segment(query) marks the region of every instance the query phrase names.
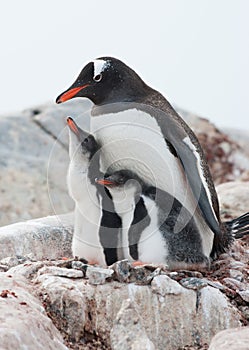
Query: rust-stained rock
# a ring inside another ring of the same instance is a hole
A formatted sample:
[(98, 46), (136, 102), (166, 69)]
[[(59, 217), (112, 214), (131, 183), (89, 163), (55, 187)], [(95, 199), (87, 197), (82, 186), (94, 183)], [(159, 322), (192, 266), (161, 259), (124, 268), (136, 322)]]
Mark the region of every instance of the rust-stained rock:
[(46, 314), (40, 300), (32, 295), (33, 285), (20, 275), (14, 276), (4, 273), (0, 273), (0, 345), (1, 349), (8, 350), (18, 349), (21, 350), (45, 350), (43, 349), (52, 350), (56, 349), (60, 350), (64, 350), (68, 349), (63, 342), (62, 336), (53, 324), (51, 320)]
[(212, 123), (207, 119), (201, 118), (193, 114), (180, 110), (179, 111), (180, 115), (182, 116), (196, 134), (204, 151), (215, 185), (230, 181), (234, 181), (241, 177), (245, 173), (249, 172), (249, 158), (248, 147), (246, 151), (243, 146), (238, 143), (235, 138), (231, 138), (233, 134), (231, 130), (229, 136), (220, 130)]

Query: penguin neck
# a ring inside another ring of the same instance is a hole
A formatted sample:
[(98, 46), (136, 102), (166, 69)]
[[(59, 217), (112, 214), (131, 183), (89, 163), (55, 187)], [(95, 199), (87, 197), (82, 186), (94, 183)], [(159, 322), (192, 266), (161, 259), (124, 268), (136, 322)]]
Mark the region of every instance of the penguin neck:
[(131, 211), (133, 213), (136, 201), (136, 194), (137, 190), (135, 186), (132, 186), (128, 188), (109, 189), (113, 200), (115, 210), (120, 217), (122, 217), (122, 220), (125, 220), (126, 215), (130, 216)]
[(142, 81), (141, 79), (137, 79), (135, 84), (132, 84), (132, 80), (127, 79), (126, 85), (122, 85), (121, 87), (117, 86), (110, 90), (110, 92), (101, 99), (97, 99), (96, 96), (92, 102), (94, 103), (93, 108), (93, 115), (97, 115), (97, 111), (101, 112), (102, 109), (106, 110), (106, 106), (114, 104), (132, 103), (143, 104), (147, 104), (157, 108), (163, 107), (168, 101), (157, 91), (153, 89)]
[(79, 151), (77, 151), (72, 154), (72, 157), (70, 161), (70, 167), (76, 169), (74, 170), (82, 174), (87, 173), (90, 162), (90, 161), (88, 157), (84, 157)]

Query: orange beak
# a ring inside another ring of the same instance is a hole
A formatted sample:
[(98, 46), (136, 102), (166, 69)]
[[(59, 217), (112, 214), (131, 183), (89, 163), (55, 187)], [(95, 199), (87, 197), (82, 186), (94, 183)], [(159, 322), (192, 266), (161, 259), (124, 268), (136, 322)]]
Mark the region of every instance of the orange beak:
[(67, 101), (71, 99), (80, 91), (85, 88), (89, 86), (89, 84), (85, 84), (85, 85), (74, 88), (73, 88), (69, 90), (64, 93), (63, 93), (56, 99), (56, 103), (61, 103)]
[(113, 186), (115, 183), (112, 181), (102, 178), (100, 179), (95, 179), (95, 182), (98, 184), (105, 186)]
[(77, 136), (79, 136), (79, 130), (76, 124), (72, 118), (70, 117), (67, 118), (67, 123), (71, 131), (72, 130), (76, 135)]

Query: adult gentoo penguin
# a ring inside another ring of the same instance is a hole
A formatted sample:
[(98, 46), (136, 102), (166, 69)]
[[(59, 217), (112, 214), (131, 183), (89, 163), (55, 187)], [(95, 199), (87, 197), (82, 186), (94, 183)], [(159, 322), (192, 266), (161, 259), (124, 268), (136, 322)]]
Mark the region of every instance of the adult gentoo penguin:
[(95, 181), (95, 177), (102, 175), (99, 170), (99, 155), (98, 151), (99, 147), (94, 137), (80, 128), (72, 118), (68, 117), (67, 122), (69, 129), (69, 153), (70, 161), (67, 179), (70, 197), (75, 201), (75, 216), (74, 231), (72, 243), (72, 249), (73, 255), (87, 260), (91, 263), (97, 263), (101, 265), (110, 265), (119, 259), (118, 252), (118, 237), (121, 225), (121, 219), (115, 212), (112, 201), (110, 200), (102, 186), (98, 186)]
[(222, 252), (230, 244), (230, 239), (222, 234), (217, 196), (211, 176), (201, 147), (196, 137), (192, 131), (163, 96), (157, 91), (148, 86), (132, 69), (119, 60), (111, 57), (101, 57), (87, 64), (82, 70), (75, 82), (64, 92), (58, 96), (56, 102), (60, 103), (76, 97), (85, 97), (90, 99), (95, 105), (92, 111), (93, 118), (93, 128), (96, 132), (96, 137), (102, 148), (102, 169), (104, 173), (111, 165), (114, 170), (133, 169), (146, 183), (150, 183), (170, 194), (186, 207), (193, 216), (207, 250), (214, 256)]
[[(116, 211), (122, 219), (122, 236), (123, 240), (122, 245), (125, 252), (125, 258), (130, 259), (138, 260), (143, 263), (165, 263), (171, 269), (177, 269), (194, 268), (208, 265), (210, 258), (206, 251), (191, 213), (183, 207), (181, 203), (169, 194), (146, 183), (134, 173), (128, 170), (121, 170), (95, 180), (96, 182), (108, 188), (112, 196)], [(236, 219), (224, 223), (222, 228), (230, 239), (240, 238), (249, 233), (249, 212)], [(175, 235), (175, 226), (180, 211), (181, 213), (180, 219), (185, 224), (179, 232)]]

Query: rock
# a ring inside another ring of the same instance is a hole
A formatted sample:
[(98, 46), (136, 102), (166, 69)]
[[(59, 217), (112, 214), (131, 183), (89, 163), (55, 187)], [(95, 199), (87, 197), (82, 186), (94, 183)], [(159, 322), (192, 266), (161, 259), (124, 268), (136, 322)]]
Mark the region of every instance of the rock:
[[(211, 338), (220, 330), (227, 328), (240, 326), (241, 312), (232, 306), (226, 296), (217, 289), (209, 286), (205, 286), (197, 291), (182, 287), (177, 281), (173, 280), (162, 271), (158, 269), (162, 274), (154, 277), (150, 285), (137, 285), (133, 283), (122, 283), (110, 280), (114, 277), (114, 271), (110, 268), (104, 269), (87, 265), (88, 279), (80, 278), (83, 274), (81, 270), (71, 269), (61, 266), (63, 261), (45, 261), (43, 262), (29, 262), (13, 267), (6, 273), (0, 273), (0, 285), (10, 292), (9, 297), (17, 299), (15, 295), (19, 296), (19, 290), (2, 283), (1, 276), (13, 276), (8, 278), (15, 286), (19, 286), (19, 281), (26, 281), (23, 276), (27, 276), (30, 282), (26, 283), (28, 291), (39, 297), (46, 309), (47, 313), (61, 333), (69, 347), (86, 346), (90, 344), (100, 349), (118, 348), (124, 333), (125, 335), (123, 342), (128, 349), (145, 348), (165, 349), (174, 350), (179, 348), (199, 346), (210, 342)], [(125, 326), (127, 330), (126, 335), (124, 332)], [(167, 329), (167, 337), (164, 336)], [(152, 324), (157, 326), (151, 328)], [(247, 310), (242, 311), (246, 314)]]
[(197, 278), (193, 277), (188, 277), (181, 280), (180, 279), (180, 284), (184, 287), (190, 289), (196, 290), (200, 290), (202, 288), (207, 286), (208, 284), (208, 282), (202, 279)]
[(118, 261), (111, 266), (110, 266), (114, 271), (113, 279), (116, 280), (120, 282), (133, 282), (140, 285), (145, 285), (150, 284), (150, 283), (154, 277), (160, 274), (163, 267), (159, 266), (154, 266), (153, 264), (149, 264), (140, 266), (133, 266), (131, 262), (130, 263), (127, 259), (123, 259), (125, 260)]
[(19, 263), (18, 258), (15, 256), (11, 257), (8, 257), (1, 259), (0, 264), (2, 265), (6, 265), (6, 266), (8, 269), (12, 267), (17, 266)]
[(6, 272), (8, 270), (8, 266), (6, 265), (4, 265), (0, 264), (0, 272)]
[(1, 349), (8, 350), (16, 349), (25, 350), (23, 349), (32, 350), (34, 349), (41, 350), (45, 349), (52, 350), (56, 349), (61, 350), (69, 349), (63, 344), (63, 339), (59, 332), (53, 324), (50, 318), (47, 317), (44, 309), (38, 299), (34, 297), (31, 293), (32, 288), (28, 281), (20, 276), (10, 278), (4, 273), (0, 273), (0, 283), (1, 287), (0, 292), (0, 329)]
[(131, 267), (131, 263), (126, 259), (120, 261), (118, 261), (109, 267), (112, 268), (114, 272), (114, 274), (113, 278), (118, 281), (121, 282), (128, 282), (129, 280)]
[(230, 277), (237, 280), (241, 282), (242, 280), (243, 282), (244, 277), (242, 272), (234, 269), (230, 269), (229, 271)]
[(249, 346), (248, 347), (249, 341), (249, 327), (244, 327), (240, 328), (230, 329), (222, 331), (215, 335), (215, 336), (212, 340), (208, 350), (248, 350)]
[(39, 125), (46, 133), (51, 135), (55, 139), (59, 138), (59, 141), (67, 150), (68, 146), (68, 132), (66, 124), (66, 119), (69, 115), (76, 120), (78, 124), (86, 130), (90, 130), (90, 119), (91, 109), (93, 104), (90, 100), (86, 99), (79, 99), (77, 100), (72, 100), (62, 104), (58, 105), (54, 103), (49, 103), (39, 107), (39, 113), (34, 113), (34, 108), (31, 108), (24, 111), (24, 115), (27, 115), (32, 118), (33, 122)]
[[(0, 152), (0, 169), (1, 167), (0, 184), (1, 199), (0, 208), (0, 221), (1, 225), (7, 224), (42, 216), (48, 215), (53, 213), (53, 209), (50, 203), (47, 182), (47, 168), (52, 148), (58, 169), (57, 173), (66, 174), (68, 159), (67, 151), (60, 146), (53, 147), (54, 141), (51, 136), (44, 132), (37, 124), (33, 123), (31, 118), (21, 114), (17, 116), (0, 117), (0, 123), (2, 132), (0, 136), (0, 141), (2, 146)], [(64, 204), (68, 202), (68, 198), (65, 179), (60, 176), (55, 175), (49, 179), (55, 195), (59, 196), (61, 200), (61, 204), (57, 203), (59, 213), (68, 211), (68, 206)]]
[(49, 262), (44, 262), (38, 261), (40, 262), (33, 262), (21, 264), (12, 268), (8, 270), (8, 273), (11, 275), (20, 275), (28, 279), (35, 275), (38, 271), (39, 270), (47, 264)]
[(197, 303), (198, 313), (198, 322), (201, 324), (205, 324), (205, 328), (202, 329), (199, 334), (200, 337), (204, 343), (210, 343), (211, 337), (206, 333), (205, 329), (210, 329), (210, 326), (215, 334), (222, 329), (237, 327), (235, 326), (236, 322), (238, 327), (240, 324), (240, 315), (236, 309), (231, 305), (226, 297), (217, 289), (208, 286), (201, 289), (200, 292)]
[[(235, 270), (233, 269), (240, 271), (245, 269), (246, 268), (246, 264), (240, 261), (233, 261), (231, 262), (229, 268)], [(230, 273), (231, 275), (231, 270)]]
[[(84, 297), (82, 285), (83, 285), (82, 280), (73, 280), (62, 277), (45, 274), (37, 276), (36, 281), (36, 288), (39, 288), (40, 294), (47, 311), (54, 323), (64, 336), (65, 339), (69, 339), (75, 342), (79, 342), (84, 335), (84, 333), (90, 330), (89, 319), (89, 315), (93, 317), (90, 311), (95, 302), (94, 291), (93, 288), (92, 299), (89, 297), (89, 304), (85, 304), (86, 300)], [(91, 287), (89, 284), (89, 290)]]
[(111, 346), (113, 350), (139, 350), (143, 349), (150, 350), (154, 350), (155, 347), (148, 337), (146, 333), (144, 328), (141, 323), (140, 318), (132, 304), (129, 298), (128, 300), (124, 300), (115, 320), (112, 328), (110, 334), (111, 342)]
[(87, 270), (86, 271), (86, 276), (89, 280), (89, 283), (95, 285), (104, 284), (106, 281), (107, 280), (111, 278), (114, 272), (112, 269), (106, 269), (98, 267), (88, 266)]
[[(211, 339), (219, 330), (240, 325), (240, 312), (234, 308), (220, 291), (209, 286), (203, 288), (197, 293), (182, 286), (165, 275), (157, 276), (153, 279), (151, 286), (119, 283), (115, 281), (99, 285), (91, 285), (88, 280), (80, 279), (73, 280), (47, 274), (42, 274), (35, 279), (37, 288), (42, 296), (48, 312), (65, 338), (69, 337), (76, 342), (85, 337), (96, 334), (104, 349), (110, 347), (110, 336), (123, 302), (128, 299), (139, 317), (139, 321), (147, 336), (157, 349), (166, 349), (173, 350), (189, 345), (209, 343)], [(180, 325), (177, 331), (177, 338), (175, 326)], [(167, 337), (164, 336), (167, 328)], [(157, 327), (151, 327), (152, 323)], [(112, 340), (114, 336), (112, 332)]]
[(205, 282), (212, 287), (216, 288), (220, 290), (224, 290), (226, 288), (219, 282), (214, 282), (210, 280), (204, 279)]
[[(0, 126), (2, 131), (0, 137), (1, 146), (0, 155), (0, 191), (1, 195), (0, 212), (0, 225), (5, 225), (16, 222), (49, 215), (65, 213), (73, 209), (73, 202), (68, 195), (66, 180), (67, 169), (69, 160), (67, 143), (68, 133), (65, 127), (66, 115), (76, 116), (84, 111), (89, 110), (90, 102), (86, 101), (72, 101), (59, 106), (54, 103), (35, 107), (20, 113), (0, 117)], [(59, 141), (55, 140), (59, 137)]]
[(82, 271), (84, 276), (86, 275), (86, 271), (88, 266), (87, 264), (80, 261), (72, 261), (71, 266), (74, 269)]
[(27, 222), (18, 223), (6, 226), (0, 228), (0, 246), (4, 247), (4, 249), (0, 249), (0, 260), (10, 256), (15, 259), (18, 256), (23, 256), (32, 254), (32, 260), (58, 259), (64, 256), (67, 257), (71, 256), (72, 224), (73, 218), (73, 214), (68, 214), (66, 215), (56, 216), (27, 221)]
[(239, 291), (238, 293), (245, 302), (249, 303), (249, 290), (241, 290), (243, 291)]
[(203, 277), (202, 273), (198, 271), (180, 270), (178, 271), (173, 271), (168, 273), (169, 277), (177, 281), (179, 281), (184, 278), (187, 277), (191, 277), (198, 278), (202, 279)]
[(223, 285), (235, 291), (242, 290), (244, 289), (244, 284), (235, 279), (231, 278), (229, 278), (227, 277), (222, 280)]
[(44, 266), (39, 270), (39, 274), (49, 274), (54, 276), (58, 276), (70, 278), (82, 278), (83, 276), (83, 272), (79, 270), (63, 268), (55, 266)]
[(231, 131), (230, 136), (216, 128), (213, 124), (206, 119), (202, 118), (190, 113), (181, 110), (177, 110), (193, 130), (196, 134), (203, 148), (213, 178), (216, 185), (230, 181), (234, 181), (241, 177), (243, 173), (249, 171), (249, 154), (245, 148), (239, 145), (235, 139), (232, 139), (232, 133)]
[(180, 284), (165, 275), (161, 275), (154, 278), (151, 284), (152, 291), (164, 297), (166, 295), (179, 295), (182, 293), (184, 293), (184, 289), (180, 286)]
[(223, 130), (222, 131), (230, 137), (233, 141), (237, 142), (244, 151), (249, 155), (249, 147), (248, 143), (249, 135), (249, 130), (245, 130), (233, 128), (223, 128)]
[(235, 181), (237, 182), (230, 182), (224, 183), (216, 187), (219, 199), (222, 217), (225, 221), (225, 219), (235, 218), (249, 211), (249, 182)]
[(135, 267), (131, 269), (131, 273), (129, 278), (129, 282), (134, 282), (139, 285), (146, 285), (151, 283), (152, 279), (156, 276), (160, 274), (161, 269), (159, 268), (158, 268), (153, 271), (152, 271), (144, 266), (135, 266)]

